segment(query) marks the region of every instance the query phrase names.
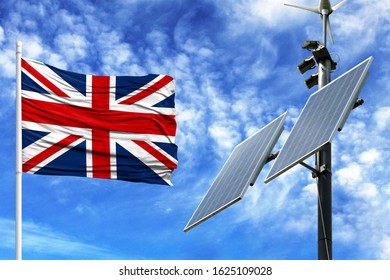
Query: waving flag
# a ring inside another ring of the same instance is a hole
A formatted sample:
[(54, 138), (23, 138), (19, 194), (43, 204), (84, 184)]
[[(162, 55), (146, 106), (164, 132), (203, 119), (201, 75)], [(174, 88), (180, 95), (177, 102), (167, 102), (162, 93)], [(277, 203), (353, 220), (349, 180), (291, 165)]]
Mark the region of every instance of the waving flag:
[(175, 91), (175, 82), (172, 77), (164, 75), (151, 75), (137, 77), (129, 76), (99, 76), (87, 75), (66, 71), (32, 60), (23, 58), (21, 63), (22, 69), (22, 149), (23, 172), (51, 175), (64, 175), (111, 179), (172, 185), (170, 178), (173, 171), (177, 166), (177, 147), (175, 143), (176, 126), (174, 101)]

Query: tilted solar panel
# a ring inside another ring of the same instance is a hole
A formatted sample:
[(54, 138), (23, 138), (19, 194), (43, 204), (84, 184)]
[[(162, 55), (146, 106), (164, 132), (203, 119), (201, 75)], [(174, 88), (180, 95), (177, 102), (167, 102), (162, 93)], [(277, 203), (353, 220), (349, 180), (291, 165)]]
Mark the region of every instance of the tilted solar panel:
[(368, 75), (368, 69), (373, 59), (374, 58), (370, 57), (310, 96), (297, 121), (269, 172), (265, 181), (267, 183), (278, 176), (323, 148), (328, 143), (332, 140), (337, 130), (342, 128), (348, 117), (356, 101)]
[(183, 231), (187, 231), (241, 199), (249, 186), (254, 184), (262, 168), (267, 161), (283, 129), (283, 123), (288, 113), (284, 113), (276, 119), (264, 127), (256, 133), (236, 146), (196, 210)]

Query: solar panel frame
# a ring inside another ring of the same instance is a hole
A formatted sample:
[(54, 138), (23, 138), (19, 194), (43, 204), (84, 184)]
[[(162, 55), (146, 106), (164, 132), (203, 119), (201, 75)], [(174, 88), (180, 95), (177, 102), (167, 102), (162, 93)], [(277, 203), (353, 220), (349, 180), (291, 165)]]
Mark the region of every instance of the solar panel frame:
[[(365, 60), (322, 88), (312, 94), (309, 98), (290, 133), (277, 158), (273, 164), (264, 182), (267, 183), (274, 179), (322, 149), (327, 144), (331, 142), (336, 132), (342, 129), (350, 114), (368, 76), (368, 70), (374, 57), (370, 57)], [(323, 106), (318, 106), (319, 113), (316, 111), (316, 116), (309, 118), (305, 115), (312, 113), (309, 111), (313, 106), (311, 103), (313, 99), (324, 99), (325, 97), (332, 98), (339, 97), (340, 101), (342, 98), (338, 96), (328, 96), (334, 92), (339, 93), (348, 100), (343, 100), (345, 103), (339, 116), (331, 116), (337, 119), (332, 125), (332, 129), (326, 130), (329, 132), (328, 136), (323, 136), (317, 144), (313, 145), (307, 143), (303, 140), (299, 141), (295, 140), (298, 138), (302, 139), (302, 133), (311, 134), (306, 130), (301, 127), (305, 125), (317, 128), (319, 133), (325, 134), (325, 130), (319, 128), (325, 125), (322, 121), (320, 125), (315, 125), (314, 121), (322, 120), (327, 118), (320, 118), (322, 111), (329, 114), (333, 111), (331, 107)], [(307, 151), (299, 153), (299, 156), (290, 156), (298, 153), (299, 146), (303, 150), (310, 147)], [(339, 85), (343, 86), (348, 85), (347, 90)], [(357, 77), (356, 82), (351, 80), (355, 78)], [(351, 94), (347, 95), (349, 90)]]
[[(254, 184), (261, 170), (268, 159), (273, 149), (283, 130), (284, 119), (288, 116), (286, 112), (277, 118), (236, 146), (225, 163), (210, 187), (187, 224), (184, 231), (189, 230), (210, 218), (228, 207), (241, 200), (249, 186)], [(255, 146), (264, 146), (264, 148), (258, 151), (257, 156), (253, 157), (250, 163), (244, 162), (248, 165), (254, 164), (253, 170), (243, 175), (236, 189), (232, 190), (232, 185), (236, 182), (227, 179), (232, 171), (237, 172), (237, 169), (244, 168), (243, 164), (237, 167), (237, 163), (242, 155), (248, 153), (255, 142)], [(216, 203), (219, 196), (228, 193), (226, 197)], [(228, 189), (233, 192), (227, 193)]]

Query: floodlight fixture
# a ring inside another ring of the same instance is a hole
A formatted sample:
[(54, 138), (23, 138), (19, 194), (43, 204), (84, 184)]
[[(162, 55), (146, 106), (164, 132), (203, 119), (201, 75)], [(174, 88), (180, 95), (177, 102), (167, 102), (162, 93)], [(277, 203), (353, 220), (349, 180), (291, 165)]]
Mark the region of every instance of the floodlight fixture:
[[(310, 77), (305, 80), (305, 83), (308, 89), (309, 89), (316, 85), (323, 84), (323, 79), (324, 75), (319, 75), (318, 73), (323, 73), (324, 69), (329, 69), (329, 71), (336, 69), (337, 63), (333, 61), (329, 52), (327, 48), (318, 41), (305, 41), (302, 48), (312, 51), (312, 55), (301, 62), (298, 66), (298, 69), (302, 75), (309, 70), (314, 69), (318, 65), (320, 69), (319, 72), (310, 76)], [(331, 73), (329, 72), (327, 75)]]
[(314, 69), (316, 65), (315, 61), (314, 56), (310, 56), (302, 61), (297, 67), (301, 74), (303, 74), (309, 70)]
[(329, 52), (327, 48), (323, 45), (319, 45), (318, 48), (314, 49), (312, 52), (316, 60), (316, 61), (320, 61), (326, 59), (331, 59), (331, 57)]
[(312, 53), (317, 63), (321, 63), (323, 61), (327, 60), (331, 62), (331, 70), (335, 70), (336, 68), (337, 63), (333, 61), (329, 52), (327, 48), (323, 45), (319, 45), (316, 49), (312, 50)]
[(309, 50), (310, 51), (317, 49), (319, 47), (320, 43), (319, 41), (312, 41), (306, 40), (308, 41), (304, 41), (303, 45), (302, 43), (302, 48), (305, 49)]
[(313, 86), (318, 85), (318, 73), (315, 73), (305, 80), (305, 83), (308, 89), (312, 88)]

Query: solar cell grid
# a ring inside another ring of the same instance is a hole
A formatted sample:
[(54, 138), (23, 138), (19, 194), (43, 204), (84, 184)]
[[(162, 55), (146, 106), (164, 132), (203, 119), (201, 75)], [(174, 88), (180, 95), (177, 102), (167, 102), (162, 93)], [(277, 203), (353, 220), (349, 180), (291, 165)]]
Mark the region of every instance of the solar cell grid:
[(265, 181), (267, 183), (278, 176), (323, 148), (327, 143), (331, 142), (337, 130), (343, 126), (357, 99), (368, 74), (368, 69), (373, 59), (374, 58), (370, 57), (344, 74), (310, 96), (296, 123), (269, 172)]
[(266, 162), (283, 129), (283, 123), (288, 113), (285, 113), (244, 141), (237, 145), (224, 165), (201, 202), (190, 220), (184, 230), (187, 231), (202, 222), (238, 201), (242, 198), (249, 185), (254, 184), (257, 178), (259, 173)]

